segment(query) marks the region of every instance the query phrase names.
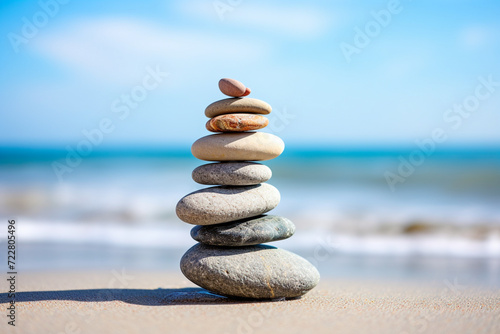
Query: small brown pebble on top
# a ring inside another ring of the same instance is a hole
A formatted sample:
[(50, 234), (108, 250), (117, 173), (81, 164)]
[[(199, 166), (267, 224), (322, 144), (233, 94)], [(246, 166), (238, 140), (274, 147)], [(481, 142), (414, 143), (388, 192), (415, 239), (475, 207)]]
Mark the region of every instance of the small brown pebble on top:
[(250, 89), (245, 87), (242, 83), (236, 80), (227, 78), (224, 78), (219, 81), (219, 88), (223, 94), (228, 95), (226, 96), (237, 97), (246, 96), (250, 94)]

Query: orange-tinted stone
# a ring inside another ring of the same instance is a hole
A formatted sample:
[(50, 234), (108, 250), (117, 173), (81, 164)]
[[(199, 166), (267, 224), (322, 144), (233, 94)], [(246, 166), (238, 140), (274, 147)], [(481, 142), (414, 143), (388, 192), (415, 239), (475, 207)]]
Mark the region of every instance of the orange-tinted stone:
[(238, 113), (233, 114), (226, 114), (217, 116), (211, 119), (206, 123), (206, 127), (208, 131), (215, 132), (239, 132), (255, 130), (262, 129), (268, 125), (269, 121), (266, 117), (258, 115), (252, 114)]

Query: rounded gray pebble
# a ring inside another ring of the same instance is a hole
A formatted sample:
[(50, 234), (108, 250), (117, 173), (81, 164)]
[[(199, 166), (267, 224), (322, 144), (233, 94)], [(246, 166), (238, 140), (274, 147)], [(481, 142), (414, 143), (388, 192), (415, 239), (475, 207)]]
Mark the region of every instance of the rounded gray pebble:
[(280, 192), (274, 187), (266, 183), (261, 184), (250, 186), (219, 186), (202, 189), (191, 193), (185, 196), (177, 203), (176, 210), (177, 216), (184, 222), (196, 225), (210, 225), (223, 223), (256, 216), (260, 215), (273, 209), (280, 203)]
[(265, 182), (271, 178), (272, 172), (270, 168), (259, 163), (249, 162), (223, 162), (219, 163), (213, 163), (202, 165), (194, 169), (192, 173), (193, 180), (198, 183), (208, 185), (233, 185), (238, 186), (249, 185), (253, 185)]
[(210, 291), (220, 295), (258, 299), (295, 298), (303, 295), (316, 286), (320, 278), (319, 272), (313, 265), (303, 258), (293, 253), (267, 245), (263, 245), (240, 247), (222, 247), (197, 244), (191, 248), (183, 255), (180, 265), (182, 273), (192, 282)]
[(247, 246), (286, 239), (292, 236), (295, 231), (295, 225), (288, 219), (283, 217), (272, 215), (265, 215), (227, 223), (208, 226), (195, 226), (191, 231), (191, 235), (193, 239), (204, 244), (218, 246)]

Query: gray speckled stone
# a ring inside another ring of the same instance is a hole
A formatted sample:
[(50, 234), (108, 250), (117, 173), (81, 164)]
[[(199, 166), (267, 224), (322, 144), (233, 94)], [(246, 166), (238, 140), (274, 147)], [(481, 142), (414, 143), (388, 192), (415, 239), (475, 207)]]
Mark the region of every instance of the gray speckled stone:
[(198, 183), (208, 185), (233, 185), (238, 186), (249, 185), (253, 185), (265, 182), (271, 178), (272, 172), (270, 168), (262, 164), (250, 162), (223, 162), (219, 163), (213, 163), (202, 165), (194, 169), (192, 173), (193, 180)]
[(221, 295), (260, 299), (291, 298), (301, 296), (316, 286), (319, 281), (320, 275), (316, 268), (306, 260), (293, 253), (267, 245), (261, 245), (241, 247), (222, 247), (197, 244), (188, 250), (181, 259), (181, 271), (192, 282), (208, 290)]
[(244, 246), (255, 245), (263, 243), (286, 239), (292, 236), (295, 231), (295, 225), (288, 219), (283, 217), (271, 215), (260, 216), (227, 223), (208, 226), (195, 226), (191, 231), (191, 235), (194, 240), (205, 244), (217, 246)]
[(266, 183), (263, 183), (258, 185), (237, 187), (233, 186), (219, 186), (202, 189), (191, 193), (183, 197), (178, 203), (176, 207), (176, 214), (184, 222), (196, 225), (207, 225), (218, 224), (256, 216), (257, 216), (269, 211), (276, 207), (280, 201), (280, 193), (276, 188)]

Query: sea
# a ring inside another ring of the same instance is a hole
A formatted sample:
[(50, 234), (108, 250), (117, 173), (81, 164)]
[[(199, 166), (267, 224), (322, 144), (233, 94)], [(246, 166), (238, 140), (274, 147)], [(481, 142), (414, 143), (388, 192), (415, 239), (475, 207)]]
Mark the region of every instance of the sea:
[[(427, 154), (409, 149), (367, 148), (312, 148), (297, 146), (288, 149), (278, 158), (264, 163), (272, 168), (273, 176), (268, 182), (278, 188), (281, 194), (281, 204), (269, 213), (286, 217), (294, 222), (297, 228), (294, 237), (272, 244), (300, 254), (318, 267), (323, 277), (340, 278), (432, 281), (443, 285), (500, 287), (500, 148), (449, 148)], [(192, 157), (188, 146), (170, 148), (117, 148), (96, 150), (86, 156), (76, 156), (66, 149), (3, 147), (0, 152), (0, 246), (6, 251), (8, 221), (15, 221), (18, 271), (108, 270), (179, 271), (178, 264), (183, 253), (196, 242), (189, 235), (192, 226), (180, 221), (175, 214), (176, 202), (186, 194), (205, 187), (191, 180), (191, 171), (202, 162)]]

